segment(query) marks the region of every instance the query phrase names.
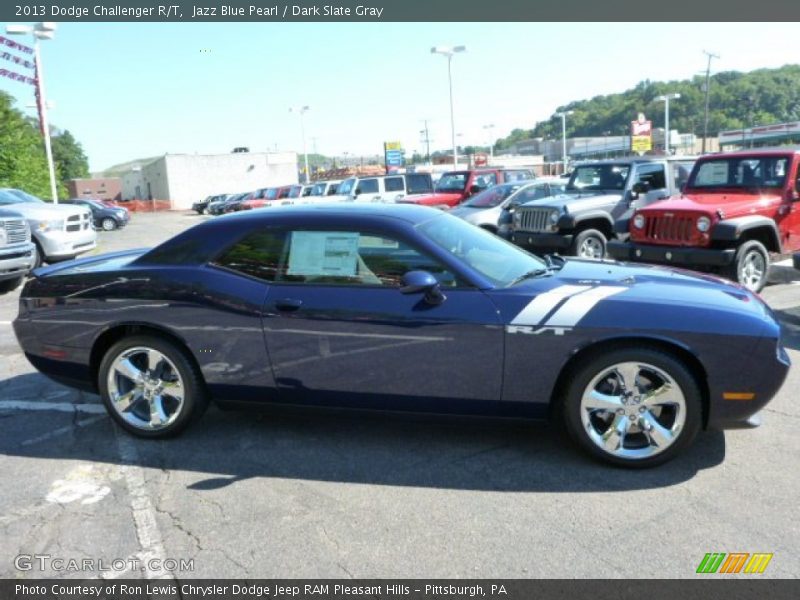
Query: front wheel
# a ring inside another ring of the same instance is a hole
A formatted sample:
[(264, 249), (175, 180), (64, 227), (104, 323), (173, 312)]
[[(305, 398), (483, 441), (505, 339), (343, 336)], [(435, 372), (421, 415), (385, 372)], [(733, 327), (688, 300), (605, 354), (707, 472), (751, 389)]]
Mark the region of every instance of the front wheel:
[(769, 267), (769, 253), (763, 244), (756, 240), (749, 240), (740, 245), (736, 252), (734, 261), (727, 274), (729, 278), (739, 283), (751, 291), (756, 293), (760, 292), (767, 283)]
[(167, 340), (151, 336), (131, 336), (116, 343), (107, 351), (100, 365), (98, 385), (102, 400), (112, 418), (126, 430), (140, 437), (151, 438), (161, 438), (173, 436), (181, 431), (192, 421), (200, 417), (207, 407), (208, 399), (200, 374), (184, 350)]
[(570, 435), (580, 447), (593, 456), (613, 465), (634, 468), (652, 467), (667, 462), (690, 445), (700, 430), (702, 418), (702, 404), (699, 386), (685, 365), (674, 357), (658, 350), (643, 348), (627, 348), (600, 354), (580, 364), (572, 376), (570, 385), (562, 406), (564, 422)]
[(572, 248), (572, 254), (577, 257), (593, 259), (601, 259), (605, 257), (607, 240), (603, 233), (594, 229), (588, 229), (581, 232), (575, 237)]
[(102, 219), (101, 224), (101, 228), (105, 231), (111, 231), (117, 228), (117, 223), (113, 218), (107, 217)]

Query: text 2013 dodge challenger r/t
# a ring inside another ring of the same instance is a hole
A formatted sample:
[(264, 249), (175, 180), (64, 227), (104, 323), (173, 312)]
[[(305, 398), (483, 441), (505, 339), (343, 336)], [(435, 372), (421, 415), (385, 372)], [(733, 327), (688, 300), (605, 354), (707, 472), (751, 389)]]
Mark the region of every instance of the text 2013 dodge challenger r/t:
[(253, 211), (199, 224), (155, 248), (109, 254), (38, 269), (24, 287), (14, 331), (29, 360), (40, 371), (69, 385), (99, 392), (111, 416), (126, 430), (143, 437), (163, 437), (180, 431), (203, 412), (211, 398), (222, 405), (273, 402), (533, 417), (557, 416), (580, 446), (595, 456), (621, 466), (649, 466), (662, 463), (688, 446), (701, 428), (744, 426), (777, 392), (789, 370), (789, 359), (780, 342), (780, 328), (768, 307), (754, 293), (720, 279), (663, 268), (586, 260), (536, 257), (468, 223), (434, 209), (409, 205), (341, 206), (328, 205)]

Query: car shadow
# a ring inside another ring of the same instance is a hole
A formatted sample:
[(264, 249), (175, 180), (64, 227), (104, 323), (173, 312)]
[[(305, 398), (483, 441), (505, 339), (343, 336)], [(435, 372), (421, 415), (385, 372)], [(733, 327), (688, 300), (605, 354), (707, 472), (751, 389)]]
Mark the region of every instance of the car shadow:
[[(477, 418), (458, 418), (279, 407), (256, 411), (224, 411), (212, 406), (202, 419), (177, 438), (162, 441), (140, 440), (122, 431), (106, 417), (95, 414), (0, 409), (0, 422), (5, 434), (0, 437), (0, 452), (8, 457), (127, 464), (134, 463), (146, 468), (198, 473), (199, 479), (187, 487), (196, 490), (215, 490), (244, 480), (279, 478), (346, 483), (459, 490), (521, 492), (578, 492), (621, 491), (674, 486), (691, 479), (701, 470), (719, 465), (725, 458), (725, 437), (721, 431), (701, 432), (693, 446), (673, 461), (653, 469), (632, 470), (610, 467), (585, 457), (554, 427), (543, 423)], [(43, 389), (42, 375), (26, 374), (7, 380), (1, 390)], [(100, 401), (95, 395), (70, 391), (70, 395), (58, 397), (58, 401), (92, 406)], [(68, 389), (48, 382), (41, 398), (54, 395), (51, 388)]]
[(773, 310), (781, 324), (782, 334), (782, 343), (787, 349), (800, 350), (800, 307), (787, 309)]

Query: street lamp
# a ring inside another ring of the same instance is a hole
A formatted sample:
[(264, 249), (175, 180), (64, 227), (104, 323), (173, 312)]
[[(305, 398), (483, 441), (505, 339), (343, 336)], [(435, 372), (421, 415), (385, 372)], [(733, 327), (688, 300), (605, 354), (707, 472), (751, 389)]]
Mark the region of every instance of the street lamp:
[(309, 110), (309, 106), (303, 106), (298, 108), (289, 108), (289, 112), (294, 112), (299, 114), (300, 118), (302, 141), (304, 158), (305, 172), (305, 183), (310, 183), (310, 176), (306, 146), (303, 115)]
[(566, 133), (566, 117), (573, 114), (575, 112), (571, 110), (570, 111), (556, 112), (554, 116), (561, 118), (562, 122), (562, 152), (563, 168), (563, 172), (566, 173), (567, 169), (567, 162), (568, 158), (567, 154)]
[(431, 54), (441, 54), (447, 57), (448, 63), (448, 73), (451, 123), (451, 133), (453, 153), (453, 168), (457, 168), (458, 154), (456, 143), (456, 137), (454, 121), (454, 108), (451, 65), (454, 54), (464, 52), (467, 47), (463, 45), (449, 47), (447, 46), (436, 46), (431, 48)]
[(19, 25), (14, 24), (6, 26), (6, 32), (11, 35), (32, 35), (34, 39), (34, 52), (36, 72), (36, 84), (38, 92), (40, 109), (39, 110), (41, 126), (43, 134), (50, 181), (52, 202), (58, 204), (57, 187), (47, 112), (49, 106), (46, 98), (44, 80), (39, 41), (53, 39), (56, 26), (55, 22), (40, 22), (33, 26)]
[(667, 155), (670, 155), (670, 146), (669, 113), (669, 101), (672, 99), (678, 99), (681, 97), (679, 93), (672, 93), (658, 96), (653, 100), (658, 101), (663, 101), (665, 104), (665, 151)]
[(496, 127), (495, 126), (494, 124), (488, 124), (483, 126), (483, 130), (484, 129), (489, 131), (490, 151), (490, 159), (493, 159), (493, 155), (494, 139), (492, 134), (492, 130)]

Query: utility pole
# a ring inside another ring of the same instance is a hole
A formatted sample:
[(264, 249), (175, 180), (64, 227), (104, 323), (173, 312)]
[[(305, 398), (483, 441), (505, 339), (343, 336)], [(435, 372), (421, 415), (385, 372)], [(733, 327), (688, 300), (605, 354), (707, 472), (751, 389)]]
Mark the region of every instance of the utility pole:
[(422, 137), (422, 141), (425, 145), (426, 151), (426, 162), (430, 164), (430, 142), (431, 142), (429, 134), (428, 121), (427, 119), (423, 120), (424, 125), (424, 129), (420, 131)]
[(702, 145), (702, 149), (701, 153), (705, 155), (706, 149), (706, 142), (708, 135), (708, 125), (709, 103), (710, 81), (710, 76), (711, 62), (713, 58), (719, 59), (720, 56), (711, 52), (704, 50), (703, 53), (706, 54), (708, 59), (705, 82), (705, 98), (704, 121), (704, 125)]

